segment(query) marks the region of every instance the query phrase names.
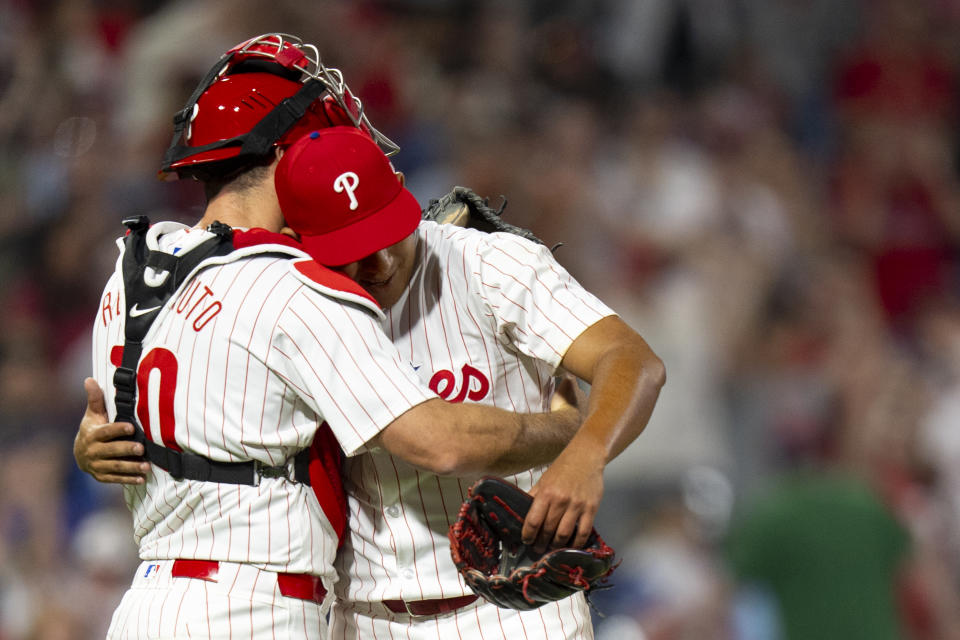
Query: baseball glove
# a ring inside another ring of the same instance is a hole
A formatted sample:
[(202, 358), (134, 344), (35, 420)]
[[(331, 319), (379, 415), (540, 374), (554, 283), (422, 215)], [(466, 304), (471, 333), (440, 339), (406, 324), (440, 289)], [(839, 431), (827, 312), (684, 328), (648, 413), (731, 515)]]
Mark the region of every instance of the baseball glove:
[(515, 234), (540, 244), (545, 244), (529, 230), (504, 222), (501, 217), (502, 213), (506, 206), (506, 198), (498, 210), (491, 208), (486, 200), (467, 187), (456, 186), (451, 192), (438, 199), (432, 199), (422, 213), (422, 218), (442, 224), (453, 224), (458, 226), (474, 228), (487, 232), (503, 231)]
[(521, 542), (522, 525), (533, 499), (529, 494), (510, 483), (498, 478), (484, 477), (470, 488), (469, 497), (460, 508), (457, 520), (451, 527), (448, 534), (453, 561), (466, 582), (475, 593), (502, 608), (530, 610), (582, 591), (588, 592), (614, 571), (614, 552), (593, 529), (584, 549), (568, 548), (553, 549), (540, 554)]

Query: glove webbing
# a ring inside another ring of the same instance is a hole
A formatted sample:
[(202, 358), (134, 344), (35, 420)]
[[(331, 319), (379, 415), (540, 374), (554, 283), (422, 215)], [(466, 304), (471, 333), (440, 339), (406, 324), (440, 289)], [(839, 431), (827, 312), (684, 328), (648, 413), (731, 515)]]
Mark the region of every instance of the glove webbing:
[(447, 197), (452, 196), (453, 200), (467, 203), (470, 210), (471, 215), (475, 215), (483, 222), (478, 228), (487, 231), (502, 231), (514, 234), (540, 244), (545, 244), (534, 233), (527, 229), (505, 222), (501, 217), (507, 203), (505, 197), (500, 208), (495, 210), (489, 206), (487, 199), (482, 198), (471, 189), (457, 185)]
[[(143, 339), (162, 308), (183, 281), (206, 258), (225, 255), (233, 250), (232, 228), (217, 221), (208, 229), (216, 235), (181, 256), (175, 256), (147, 248), (145, 238), (150, 223), (146, 216), (137, 216), (123, 221), (128, 228), (122, 264), (126, 304), (125, 339), (121, 364), (114, 373), (116, 421), (130, 422), (135, 427), (132, 439), (144, 445), (144, 458), (168, 472), (174, 478), (232, 484), (258, 485), (260, 477), (287, 477), (287, 466), (264, 467), (258, 461), (228, 462), (215, 461), (191, 452), (180, 451), (159, 445), (148, 438), (135, 416), (136, 396), (136, 373), (143, 347)], [(295, 480), (309, 486), (309, 447), (295, 457)], [(144, 273), (147, 267), (167, 271), (168, 275), (160, 286), (153, 287), (145, 284)], [(131, 315), (130, 311), (138, 305), (144, 305), (137, 315)]]

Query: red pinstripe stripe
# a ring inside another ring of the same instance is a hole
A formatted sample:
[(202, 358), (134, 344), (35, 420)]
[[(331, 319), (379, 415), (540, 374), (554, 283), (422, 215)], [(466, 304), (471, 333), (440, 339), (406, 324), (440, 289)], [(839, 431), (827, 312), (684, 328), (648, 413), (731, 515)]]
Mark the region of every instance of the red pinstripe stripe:
[[(227, 616), (228, 638), (232, 639), (234, 635), (233, 624), (233, 607), (227, 607)], [(236, 579), (236, 574), (234, 574), (234, 582)], [(208, 606), (209, 608), (209, 600), (207, 600)], [(230, 591), (228, 590), (228, 596)], [(232, 584), (231, 587), (232, 590)]]
[[(273, 515), (275, 511), (273, 503), (275, 492), (272, 488), (267, 490), (267, 502), (266, 507), (267, 511), (266, 528), (265, 553), (269, 557), (273, 557), (272, 548), (272, 533)], [(291, 529), (288, 514), (288, 523), (287, 530)], [(286, 548), (290, 549), (290, 544), (288, 544)]]
[[(286, 527), (287, 535), (287, 548), (289, 549), (292, 544), (292, 531), (293, 527), (291, 526), (290, 517), (290, 511), (291, 505), (292, 497), (288, 492), (286, 500), (287, 516), (287, 520), (288, 526)], [(312, 537), (311, 535), (310, 543), (311, 553), (313, 550), (313, 546)]]
[[(265, 295), (257, 310), (246, 347), (246, 362), (244, 372), (244, 391), (241, 395), (241, 400), (239, 425), (242, 427), (245, 423), (244, 417), (247, 398), (247, 386), (250, 370), (251, 346), (255, 335), (257, 322), (267, 302), (276, 290), (279, 280), (275, 279), (267, 291), (264, 286)], [(248, 291), (261, 290), (257, 285), (269, 269), (281, 261), (277, 259), (264, 265), (248, 286)], [(246, 303), (241, 305), (234, 317), (233, 325), (228, 333), (228, 344), (232, 344), (241, 313), (245, 314)], [(223, 295), (227, 297), (240, 275), (253, 262), (249, 261), (240, 268)], [(222, 407), (227, 407), (227, 385), (230, 375), (224, 375), (224, 386)], [(229, 359), (231, 351), (228, 345), (226, 359), (224, 365), (225, 370), (229, 371)], [(246, 457), (251, 457), (241, 438), (239, 443)], [(267, 449), (267, 451), (271, 466), (276, 463)], [(261, 436), (262, 434), (262, 421), (261, 423)]]
[[(426, 306), (425, 297), (426, 287), (419, 287), (415, 297), (412, 292), (408, 294), (409, 303), (407, 309), (407, 322), (408, 330), (411, 334), (411, 354), (410, 359), (423, 365), (423, 358), (414, 352), (412, 331), (415, 325), (422, 325), (423, 338), (421, 352), (426, 354), (431, 372), (436, 370), (435, 359), (426, 324), (421, 322), (423, 315), (423, 310)], [(424, 253), (421, 259), (421, 271), (418, 275), (419, 280), (423, 280), (428, 264), (426, 258), (427, 245), (425, 240), (422, 242)], [(417, 303), (415, 315), (414, 312), (414, 299)], [(408, 284), (408, 289), (414, 289)]]
[[(268, 393), (271, 387), (270, 383), (272, 378), (277, 377), (272, 371), (267, 371), (263, 378), (263, 391), (260, 403), (260, 416), (259, 421), (260, 427), (261, 441), (265, 422), (265, 414), (268, 396)], [(287, 394), (283, 393), (280, 397), (279, 407), (276, 416), (276, 423), (274, 427), (278, 433), (280, 430), (280, 422), (285, 414), (285, 409), (287, 401)], [(291, 425), (294, 431), (298, 433), (295, 426), (296, 404), (294, 402), (289, 413)], [(274, 465), (279, 461), (275, 461), (270, 455), (271, 464)]]
[[(574, 598), (566, 598), (565, 606), (569, 608), (571, 617), (576, 625), (577, 632), (581, 632), (581, 627), (574, 606)], [(562, 629), (564, 630), (564, 634), (566, 634), (566, 626), (563, 621), (565, 617), (560, 609), (564, 605), (560, 602), (557, 602), (558, 616)]]
[[(246, 558), (248, 561), (251, 557), (251, 539), (253, 528), (249, 526), (245, 527), (246, 531), (246, 538), (247, 536), (246, 545), (247, 552)], [(252, 509), (252, 505), (248, 503), (247, 510), (247, 522), (253, 522), (252, 516), (253, 512)], [(268, 513), (269, 516), (269, 510)]]
[[(542, 319), (550, 323), (557, 329), (567, 338), (572, 341), (573, 337), (568, 334), (565, 329), (552, 319), (552, 317), (547, 313), (534, 301), (534, 307), (541, 315)], [(502, 287), (496, 287), (499, 288), (501, 297), (526, 313), (527, 311), (526, 307), (519, 302), (511, 298), (503, 292)], [(516, 281), (516, 279), (500, 270), (500, 269), (492, 265), (489, 265), (502, 274)], [(532, 294), (528, 287), (523, 287), (529, 292)]]
[[(297, 604), (301, 605), (299, 607), (303, 624), (303, 631), (305, 637), (309, 637), (309, 634), (307, 626), (307, 622), (306, 605), (305, 601), (298, 601), (294, 606)], [(317, 631), (320, 632), (319, 628)]]
[[(313, 541), (318, 537), (315, 535), (311, 535), (309, 539), (310, 539), (310, 555), (312, 556), (317, 552), (313, 547)], [(287, 509), (287, 522), (290, 523), (290, 511), (291, 510)], [(311, 534), (314, 532), (311, 528)], [(292, 499), (292, 497), (288, 499)]]
[[(254, 594), (256, 590), (256, 586), (262, 573), (258, 568), (250, 588), (250, 599), (249, 614), (250, 636), (252, 639), (255, 626), (254, 625), (254, 618), (253, 614), (254, 608)], [(270, 607), (271, 611), (274, 607)]]
[[(195, 542), (195, 554), (199, 550), (200, 542), (199, 529), (194, 529), (196, 541)], [(204, 520), (208, 520), (208, 516), (205, 501), (201, 503), (203, 507), (204, 515)]]
[[(503, 622), (500, 609), (498, 608), (496, 611), (497, 616), (498, 624), (500, 628), (501, 634), (506, 639), (506, 632), (503, 626)], [(479, 607), (475, 609), (477, 611), (478, 629), (482, 627), (479, 620)], [(521, 627), (523, 626), (521, 621)]]
[(150, 621), (153, 616), (154, 610), (155, 608), (159, 609), (156, 621), (156, 633), (157, 637), (162, 637), (163, 633), (164, 609), (169, 592), (168, 590), (164, 595), (164, 597), (158, 607), (156, 598), (151, 598), (151, 602), (147, 617), (147, 627), (150, 628)]
[(536, 337), (542, 341), (543, 345), (551, 349), (558, 357), (562, 358), (563, 354), (557, 349), (542, 335), (538, 332), (534, 331), (531, 328), (531, 333)]
[[(494, 366), (490, 357), (490, 346), (488, 342), (479, 319), (478, 320), (469, 305), (465, 305), (464, 310), (476, 328), (477, 334), (483, 348), (483, 353), (487, 363), (487, 370), (492, 374), (494, 371)], [(490, 403), (499, 407), (497, 393), (498, 385), (496, 380), (491, 380), (490, 394)], [(499, 353), (500, 349), (499, 344), (494, 341), (494, 347), (495, 353)], [(507, 387), (507, 394), (512, 407), (513, 405), (512, 397), (510, 399), (509, 389)], [(468, 353), (471, 352), (464, 341), (464, 351)], [(458, 315), (458, 324), (461, 328), (460, 333), (463, 338), (462, 325), (459, 324), (460, 320)]]
[[(516, 364), (514, 371), (517, 379), (519, 380), (518, 385), (523, 389), (527, 388), (527, 384), (524, 380), (524, 373), (525, 369), (522, 365), (520, 355), (518, 354), (513, 354)], [(525, 407), (524, 410), (529, 413), (535, 409), (530, 404), (530, 398), (528, 394), (524, 393), (522, 397), (525, 403)], [(506, 357), (503, 364), (504, 370), (506, 370)], [(539, 371), (539, 367), (534, 367), (534, 371)], [(512, 385), (508, 384), (507, 387), (508, 391)], [(538, 388), (543, 388), (539, 384)], [(541, 408), (537, 407), (535, 408), (539, 410)]]
[[(279, 379), (283, 380), (286, 385), (296, 390), (301, 397), (305, 397), (313, 400), (315, 399), (313, 395), (308, 393), (302, 386), (298, 385), (291, 379), (281, 373), (274, 373)], [(286, 358), (292, 361), (292, 358), (281, 351), (276, 347), (272, 347), (275, 350)]]
[[(520, 623), (521, 628), (523, 629), (523, 633), (525, 638), (529, 638), (529, 634), (526, 628), (526, 623), (525, 625), (523, 616), (517, 615), (517, 619)], [(498, 610), (498, 617), (499, 619), (500, 613)], [(502, 625), (502, 619), (501, 621), (501, 627)]]
[[(273, 344), (274, 340), (280, 331), (279, 325), (283, 315), (282, 313), (277, 315), (271, 328), (269, 334), (270, 337), (266, 346), (266, 351), (261, 358), (266, 362), (268, 358), (268, 353), (275, 348)], [(272, 370), (268, 370), (264, 385), (264, 400), (261, 404), (261, 426), (263, 423), (264, 413), (266, 405), (267, 392), (269, 388), (269, 375), (275, 375), (279, 378), (284, 379), (285, 383), (292, 387), (292, 382)], [(287, 309), (295, 297), (303, 290), (303, 284), (298, 284), (283, 301), (278, 307), (282, 309)], [(256, 331), (256, 327), (259, 322), (260, 315), (267, 305), (268, 301), (273, 295), (266, 297), (258, 310), (257, 319), (251, 331), (251, 344)], [(282, 413), (277, 418), (277, 424), (278, 428)], [(272, 294), (276, 291), (277, 285), (273, 288), (270, 293)], [(313, 399), (312, 395), (307, 394), (310, 399)], [(304, 394), (307, 391), (301, 389)], [(278, 348), (278, 352), (283, 353)], [(286, 354), (284, 356), (290, 359)]]
[[(361, 506), (357, 500), (348, 500), (348, 507), (351, 511), (351, 516), (350, 520), (354, 524), (348, 527), (347, 536), (347, 543), (353, 548), (355, 543), (353, 529), (359, 526), (359, 518), (361, 511)], [(350, 575), (351, 581), (355, 580), (357, 584), (356, 588), (357, 592), (363, 592), (365, 579), (362, 577), (359, 562), (353, 564)], [(358, 551), (361, 556), (366, 556), (366, 550), (365, 543), (362, 539), (358, 539), (361, 545), (359, 549), (353, 549), (356, 554)], [(367, 569), (371, 579), (371, 584), (375, 584), (375, 580), (373, 577), (371, 564), (367, 562)], [(349, 553), (349, 547), (346, 547), (340, 552), (344, 554)]]
[[(559, 283), (563, 285), (565, 291), (581, 304), (589, 308), (596, 313), (603, 311), (594, 304), (598, 300), (585, 289), (582, 288), (573, 276), (560, 265), (555, 262), (552, 262), (548, 265), (551, 272)], [(572, 316), (577, 319), (583, 321), (570, 310)], [(574, 283), (578, 285), (576, 288), (573, 287)]]
[[(492, 246), (494, 250), (520, 266), (528, 268), (533, 272), (534, 283), (543, 287), (558, 306), (563, 308), (569, 316), (583, 325), (588, 326), (587, 321), (577, 315), (569, 305), (555, 295), (555, 287), (549, 285), (532, 266), (521, 262), (514, 256), (504, 251), (502, 247)], [(573, 280), (568, 272), (551, 259), (545, 263), (551, 274), (555, 277), (557, 285), (563, 285), (564, 290), (571, 294), (570, 284)], [(532, 290), (515, 278), (506, 274), (525, 288), (532, 294)], [(536, 255), (537, 251), (531, 251), (518, 243), (516, 244), (532, 255)], [(597, 311), (592, 304), (584, 304), (595, 312)], [(496, 267), (492, 263), (484, 262), (490, 266)], [(574, 298), (583, 303), (583, 298)], [(498, 271), (504, 272), (498, 267)]]
[[(149, 488), (149, 484), (145, 484), (133, 489), (132, 491), (143, 490), (145, 501), (149, 500), (152, 502), (156, 500), (152, 495)], [(159, 522), (151, 518), (148, 514), (144, 513), (143, 517), (151, 524), (154, 529), (158, 526)], [(140, 536), (146, 535), (147, 531), (140, 525), (138, 532)]]
[[(381, 381), (374, 381), (367, 372), (365, 367), (360, 365), (353, 353), (351, 349), (346, 352), (350, 355), (351, 360), (363, 377), (364, 381), (368, 384), (369, 388), (374, 391), (384, 408), (391, 409), (390, 405), (380, 394), (376, 389)], [(368, 354), (373, 357), (370, 346), (365, 337), (366, 333), (364, 330), (357, 326), (355, 316), (357, 314), (344, 314), (345, 317), (366, 349)], [(383, 379), (391, 382), (396, 390), (400, 392), (399, 387), (394, 383), (392, 375), (387, 375), (377, 361), (370, 364), (376, 364), (377, 368), (384, 374)], [(379, 327), (371, 320), (368, 331), (375, 335), (379, 332)], [(324, 316), (327, 321), (335, 330), (336, 324), (331, 321), (322, 310), (317, 308)], [(360, 404), (358, 397), (353, 393), (352, 385), (347, 385), (356, 401)], [(329, 356), (325, 349), (322, 349), (332, 363), (333, 360)], [(341, 376), (341, 381), (346, 379)], [(368, 418), (372, 417), (367, 413)], [(339, 338), (341, 334), (337, 332)], [(339, 370), (335, 371), (340, 374)], [(302, 320), (298, 315), (298, 318)], [(311, 334), (313, 335), (312, 329)]]
[[(375, 463), (371, 465), (374, 476), (379, 501), (376, 508), (383, 510), (382, 509), (385, 502), (383, 494), (383, 485), (380, 478), (379, 469)], [(384, 519), (389, 532), (390, 532), (391, 538), (395, 539), (393, 528), (388, 519)], [(387, 584), (388, 588), (392, 588), (393, 580), (388, 572), (388, 582)], [(381, 561), (383, 560), (383, 552), (377, 547), (381, 557)], [(383, 566), (383, 561), (380, 565)], [(375, 582), (374, 587), (377, 586)]]
[[(517, 411), (518, 409), (511, 390), (512, 383), (506, 374), (506, 356), (504, 350), (499, 347), (499, 345), (495, 345), (495, 353), (498, 358), (500, 370), (504, 373), (497, 377), (503, 381), (503, 386), (512, 411)], [(517, 368), (518, 373), (523, 370), (521, 366)], [(500, 385), (492, 384), (491, 389)], [(523, 383), (522, 376), (520, 382)], [(527, 394), (523, 394), (524, 399)], [(528, 404), (527, 409), (530, 409)]]
[(209, 596), (208, 583), (205, 581), (203, 581), (202, 587), (204, 591), (204, 601), (206, 612), (204, 618), (207, 624), (207, 632), (209, 637), (213, 637), (212, 633), (211, 620), (210, 610), (209, 605)]
[[(269, 607), (270, 614), (271, 620), (271, 634), (272, 638), (276, 639), (277, 635), (276, 607)], [(274, 583), (273, 592), (273, 597), (276, 601), (280, 596), (278, 586)]]
[[(318, 385), (323, 388), (326, 393), (326, 397), (341, 413), (351, 429), (360, 441), (366, 441), (349, 417), (351, 414), (343, 410), (342, 406), (336, 399), (335, 394), (331, 394), (329, 388), (323, 382), (323, 378), (316, 369), (311, 361), (293, 338), (288, 336), (290, 338), (292, 346), (296, 349), (302, 360), (310, 369)], [(327, 362), (333, 362), (329, 354), (321, 345), (321, 350), (327, 358)], [(365, 407), (361, 405), (360, 407), (367, 416), (372, 422), (372, 416), (370, 416)], [(351, 393), (355, 402), (360, 404), (358, 399), (355, 394)], [(311, 335), (316, 341), (316, 336), (311, 330)], [(302, 322), (302, 318), (297, 318)], [(341, 376), (341, 380), (346, 380)]]
[[(406, 402), (410, 402), (413, 400), (404, 389), (401, 388), (390, 371), (389, 375), (375, 357), (369, 343), (364, 339), (363, 343), (369, 357), (375, 361), (371, 364), (375, 364), (382, 375), (376, 383), (384, 382), (388, 382), (397, 393), (403, 397)], [(378, 350), (396, 350), (392, 342), (388, 345), (382, 345), (379, 338), (381, 333), (379, 326), (371, 321), (372, 335), (376, 337)], [(364, 336), (368, 333), (357, 325), (354, 315), (351, 315), (347, 318), (358, 335)], [(398, 365), (402, 367), (407, 365), (398, 360), (394, 360)], [(365, 379), (370, 380), (370, 378), (365, 375)]]
[[(447, 285), (448, 295), (448, 299), (453, 301), (453, 310), (456, 323), (464, 352), (469, 353), (466, 338), (463, 331), (463, 324), (459, 314), (460, 302), (460, 298), (456, 294), (454, 287), (455, 275), (463, 279), (456, 284), (462, 284), (464, 293), (471, 292), (473, 288), (467, 275), (466, 260), (466, 253), (464, 249), (459, 255), (461, 264), (461, 268), (459, 272), (453, 270), (451, 262), (455, 256), (453, 251), (447, 251), (447, 264), (445, 281)], [(478, 334), (485, 344), (483, 333), (477, 324)], [(468, 314), (472, 315), (469, 309), (469, 301), (464, 306)], [(467, 300), (466, 295), (463, 300)]]
[[(448, 530), (452, 523), (450, 513), (446, 506), (446, 501), (444, 497), (444, 492), (441, 485), (439, 476), (434, 476), (437, 482), (437, 491), (440, 498), (441, 506), (443, 514), (446, 520), (446, 527)], [(455, 504), (460, 504), (459, 502)]]
[[(443, 344), (446, 348), (448, 360), (452, 363), (454, 359), (449, 342), (449, 338), (447, 331), (446, 323), (444, 322), (443, 309), (442, 305), (436, 305), (436, 312), (439, 317), (439, 326), (443, 333)], [(423, 326), (425, 346), (431, 354), (431, 366), (435, 369), (432, 356), (432, 352), (430, 349), (430, 343), (429, 336), (427, 332), (428, 326), (426, 322), (419, 322)], [(424, 285), (419, 288), (419, 300), (425, 301), (427, 289)], [(426, 307), (425, 303), (420, 305), (419, 312), (417, 315), (418, 319), (424, 319), (423, 311)]]
[[(185, 532), (184, 528), (181, 528), (180, 535), (180, 548), (183, 549), (186, 545)], [(188, 502), (184, 502), (185, 506), (189, 508), (189, 512), (188, 517), (192, 517), (195, 511), (195, 507)], [(197, 540), (199, 540), (199, 535), (195, 528), (194, 530)], [(169, 555), (169, 548), (168, 553)]]
[[(411, 301), (406, 306), (407, 313), (406, 318), (406, 331), (410, 333), (413, 329), (414, 324), (412, 314), (413, 305), (412, 302), (412, 297), (407, 299)], [(416, 358), (413, 347), (413, 342), (411, 339), (410, 344), (410, 359), (413, 360)], [(392, 340), (396, 340), (394, 336), (391, 336)]]
[[(214, 341), (208, 338), (207, 365), (206, 375), (203, 376), (203, 388), (202, 399), (204, 409), (201, 414), (202, 429), (205, 442), (209, 443), (207, 423), (206, 399), (208, 398), (208, 390), (209, 374), (212, 361), (212, 357), (214, 346)], [(221, 443), (225, 451), (227, 449), (226, 440), (226, 431), (221, 428)], [(219, 317), (213, 320), (212, 332), (207, 335), (213, 335), (217, 328)], [(206, 451), (209, 453), (209, 444)], [(229, 345), (227, 350), (229, 353)]]
[[(223, 485), (219, 484), (216, 486), (217, 494), (218, 512), (215, 517), (219, 519), (224, 517), (223, 496), (225, 489)], [(214, 528), (211, 532), (211, 553), (217, 546), (217, 537)], [(229, 524), (229, 516), (227, 516), (228, 521), (227, 542), (226, 547), (231, 549), (232, 533)]]
[[(398, 384), (391, 373), (389, 376), (377, 359), (371, 364), (375, 364), (381, 375), (376, 384), (385, 383), (389, 383), (398, 394), (408, 403), (415, 399), (410, 397)], [(348, 318), (359, 336), (366, 335), (364, 331), (355, 324), (354, 315), (351, 314)], [(375, 323), (371, 322), (371, 327), (372, 333), (377, 339), (379, 348), (379, 336), (381, 332)], [(368, 342), (364, 339), (363, 344), (371, 358), (375, 357)], [(399, 367), (404, 365), (401, 362), (397, 361)], [(390, 344), (391, 349), (395, 348)], [(367, 376), (365, 379), (370, 380)]]
[[(142, 605), (138, 602), (136, 607), (137, 619), (137, 623), (136, 628), (138, 632), (142, 629), (144, 629), (142, 620), (142, 616), (143, 612), (142, 609)], [(143, 598), (142, 594), (138, 594), (137, 600), (142, 600)]]
[(180, 599), (174, 618), (173, 627), (175, 635), (177, 632), (177, 630), (180, 624), (180, 615), (182, 608), (183, 603), (186, 597), (186, 590), (182, 590)]
[[(457, 632), (457, 636), (462, 640), (463, 634), (460, 628), (459, 617), (460, 619), (460, 613), (458, 610), (454, 615), (454, 624), (456, 628)], [(438, 624), (437, 632), (437, 636), (438, 640), (440, 640), (440, 633), (439, 626)], [(481, 632), (481, 639), (482, 637), (482, 630)]]
[[(397, 489), (397, 501), (400, 506), (403, 520), (406, 525), (410, 539), (414, 540), (413, 532), (406, 514), (406, 507), (403, 500), (403, 494), (399, 489), (401, 485), (399, 477), (399, 472), (394, 458), (390, 455), (389, 459), (392, 465)], [(424, 598), (423, 586), (420, 580), (419, 569), (417, 559), (416, 544), (411, 544), (413, 569), (419, 592), (420, 599)]]
[[(183, 525), (184, 521), (179, 515), (175, 513), (175, 510), (173, 506), (167, 499), (166, 492), (161, 492), (161, 497), (164, 503), (167, 508), (168, 513), (175, 516), (179, 520), (181, 525)], [(167, 523), (167, 533), (175, 533), (175, 530)]]
[[(544, 633), (544, 637), (548, 637), (548, 633), (547, 624), (544, 618), (544, 610), (543, 612), (544, 606), (536, 610), (540, 617), (541, 623), (543, 626)], [(549, 604), (545, 606), (550, 606)]]
[[(196, 353), (196, 349), (189, 349), (190, 356), (187, 363), (187, 381), (185, 393), (184, 406), (189, 407), (193, 406), (191, 395), (193, 389), (193, 385), (189, 383), (193, 378), (193, 371)], [(185, 448), (197, 452), (197, 448), (193, 441), (191, 429), (185, 429), (183, 443)], [(185, 325), (181, 324), (175, 352), (179, 355), (183, 354), (183, 349), (182, 344), (186, 329)], [(205, 440), (203, 445), (206, 446), (206, 450), (209, 451), (209, 445)], [(196, 336), (193, 336), (193, 343), (196, 344)], [(176, 324), (171, 322), (171, 326)]]

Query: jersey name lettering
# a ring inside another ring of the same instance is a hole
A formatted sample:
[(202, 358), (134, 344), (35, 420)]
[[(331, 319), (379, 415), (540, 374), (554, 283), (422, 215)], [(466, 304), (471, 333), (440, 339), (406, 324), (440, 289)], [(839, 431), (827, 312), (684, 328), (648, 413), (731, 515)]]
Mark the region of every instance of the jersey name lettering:
[(101, 317), (104, 328), (116, 317), (120, 315), (120, 296), (119, 291), (111, 292), (107, 291), (102, 298)]
[(179, 314), (184, 316), (186, 321), (192, 320), (192, 328), (198, 332), (222, 310), (222, 303), (218, 300), (213, 299), (214, 293), (210, 288), (202, 284), (198, 278), (191, 283), (188, 287), (174, 303), (173, 309)]

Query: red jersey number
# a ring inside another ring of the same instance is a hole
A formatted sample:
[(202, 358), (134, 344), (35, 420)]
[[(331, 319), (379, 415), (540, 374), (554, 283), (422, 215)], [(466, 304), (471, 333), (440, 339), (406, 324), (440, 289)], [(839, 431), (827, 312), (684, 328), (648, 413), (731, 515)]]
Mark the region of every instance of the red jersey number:
[[(157, 402), (161, 440), (164, 446), (178, 451), (182, 451), (175, 441), (175, 427), (174, 404), (178, 370), (176, 356), (168, 349), (157, 347), (149, 351), (142, 359), (137, 371), (137, 398), (136, 414), (147, 438), (151, 439), (152, 428), (149, 408), (153, 399)], [(122, 361), (123, 346), (115, 346), (111, 352), (111, 360), (114, 365), (119, 367)], [(152, 376), (154, 380), (154, 397), (150, 395)]]

